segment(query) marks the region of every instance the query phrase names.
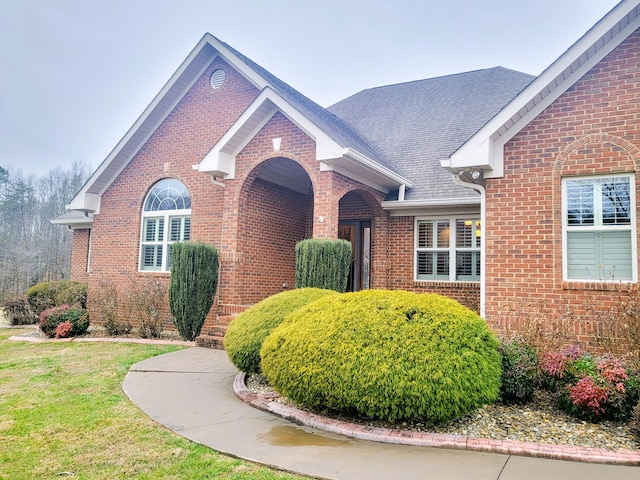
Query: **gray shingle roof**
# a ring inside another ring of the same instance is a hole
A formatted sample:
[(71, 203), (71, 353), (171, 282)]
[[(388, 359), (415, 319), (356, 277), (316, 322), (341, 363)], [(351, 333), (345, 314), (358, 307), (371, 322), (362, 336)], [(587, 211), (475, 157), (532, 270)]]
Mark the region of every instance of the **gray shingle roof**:
[(223, 44), (241, 60), (268, 82), (285, 100), (319, 128), (333, 139), (346, 148), (351, 148), (355, 150), (398, 174), (397, 168), (383, 155), (378, 152), (360, 135), (349, 125), (340, 118), (311, 100), (229, 45), (217, 39)]
[(354, 129), (400, 173), (414, 182), (414, 187), (408, 190), (405, 199), (410, 200), (443, 199), (476, 196), (472, 190), (457, 186), (452, 181), (450, 173), (440, 166), (440, 160), (447, 158), (475, 133), (533, 80), (533, 76), (500, 67), (493, 68), (364, 90), (332, 106), (328, 110), (338, 116)]

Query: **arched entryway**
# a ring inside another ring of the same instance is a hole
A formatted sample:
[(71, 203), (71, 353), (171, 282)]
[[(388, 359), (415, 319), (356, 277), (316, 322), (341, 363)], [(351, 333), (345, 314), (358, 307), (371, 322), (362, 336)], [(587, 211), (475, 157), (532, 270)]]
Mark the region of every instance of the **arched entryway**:
[(342, 197), (339, 203), (339, 214), (338, 237), (350, 241), (352, 246), (352, 260), (347, 289), (349, 291), (356, 291), (369, 289), (371, 285), (372, 245), (372, 228), (374, 221), (374, 213), (367, 202), (368, 194), (357, 191), (351, 191)]
[(288, 158), (278, 157), (264, 161), (250, 173), (244, 183), (239, 200), (238, 237), (238, 253), (240, 264), (238, 280), (239, 296), (233, 303), (248, 305), (255, 303), (269, 296), (294, 287), (295, 281), (295, 246), (298, 241), (313, 236), (313, 187), (309, 176), (302, 166)]

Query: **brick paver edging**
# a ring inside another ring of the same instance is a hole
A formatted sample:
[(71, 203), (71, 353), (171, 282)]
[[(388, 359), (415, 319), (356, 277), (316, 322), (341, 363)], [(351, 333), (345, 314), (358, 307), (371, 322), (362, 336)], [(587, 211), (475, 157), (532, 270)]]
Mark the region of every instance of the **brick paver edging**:
[(625, 450), (610, 450), (595, 448), (479, 438), (456, 435), (406, 431), (366, 426), (333, 419), (300, 410), (249, 390), (245, 383), (245, 373), (241, 372), (234, 378), (233, 389), (235, 394), (239, 399), (253, 407), (279, 416), (295, 423), (362, 440), (417, 446), (458, 449), (564, 460), (634, 466), (640, 465), (640, 452)]

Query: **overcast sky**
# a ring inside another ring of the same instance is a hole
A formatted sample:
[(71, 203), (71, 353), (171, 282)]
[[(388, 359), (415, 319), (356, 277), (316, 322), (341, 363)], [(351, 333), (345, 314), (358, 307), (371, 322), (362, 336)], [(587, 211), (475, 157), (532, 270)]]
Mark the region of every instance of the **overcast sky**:
[(619, 2), (615, 0), (159, 0), (0, 0), (0, 166), (28, 173), (44, 173), (57, 166), (67, 167), (76, 159), (97, 168), (206, 32), (218, 37), (324, 107), (366, 88), (498, 66), (538, 75)]

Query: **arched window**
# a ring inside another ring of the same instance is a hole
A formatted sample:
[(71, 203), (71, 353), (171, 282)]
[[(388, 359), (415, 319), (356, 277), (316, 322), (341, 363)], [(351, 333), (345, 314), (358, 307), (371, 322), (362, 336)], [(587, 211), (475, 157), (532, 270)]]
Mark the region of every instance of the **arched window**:
[(191, 206), (189, 193), (185, 186), (179, 181), (174, 179), (163, 179), (155, 184), (149, 193), (145, 201), (142, 216), (142, 231), (140, 249), (140, 271), (169, 271), (172, 263), (171, 252), (171, 244), (180, 241), (188, 241), (190, 237), (190, 228)]

